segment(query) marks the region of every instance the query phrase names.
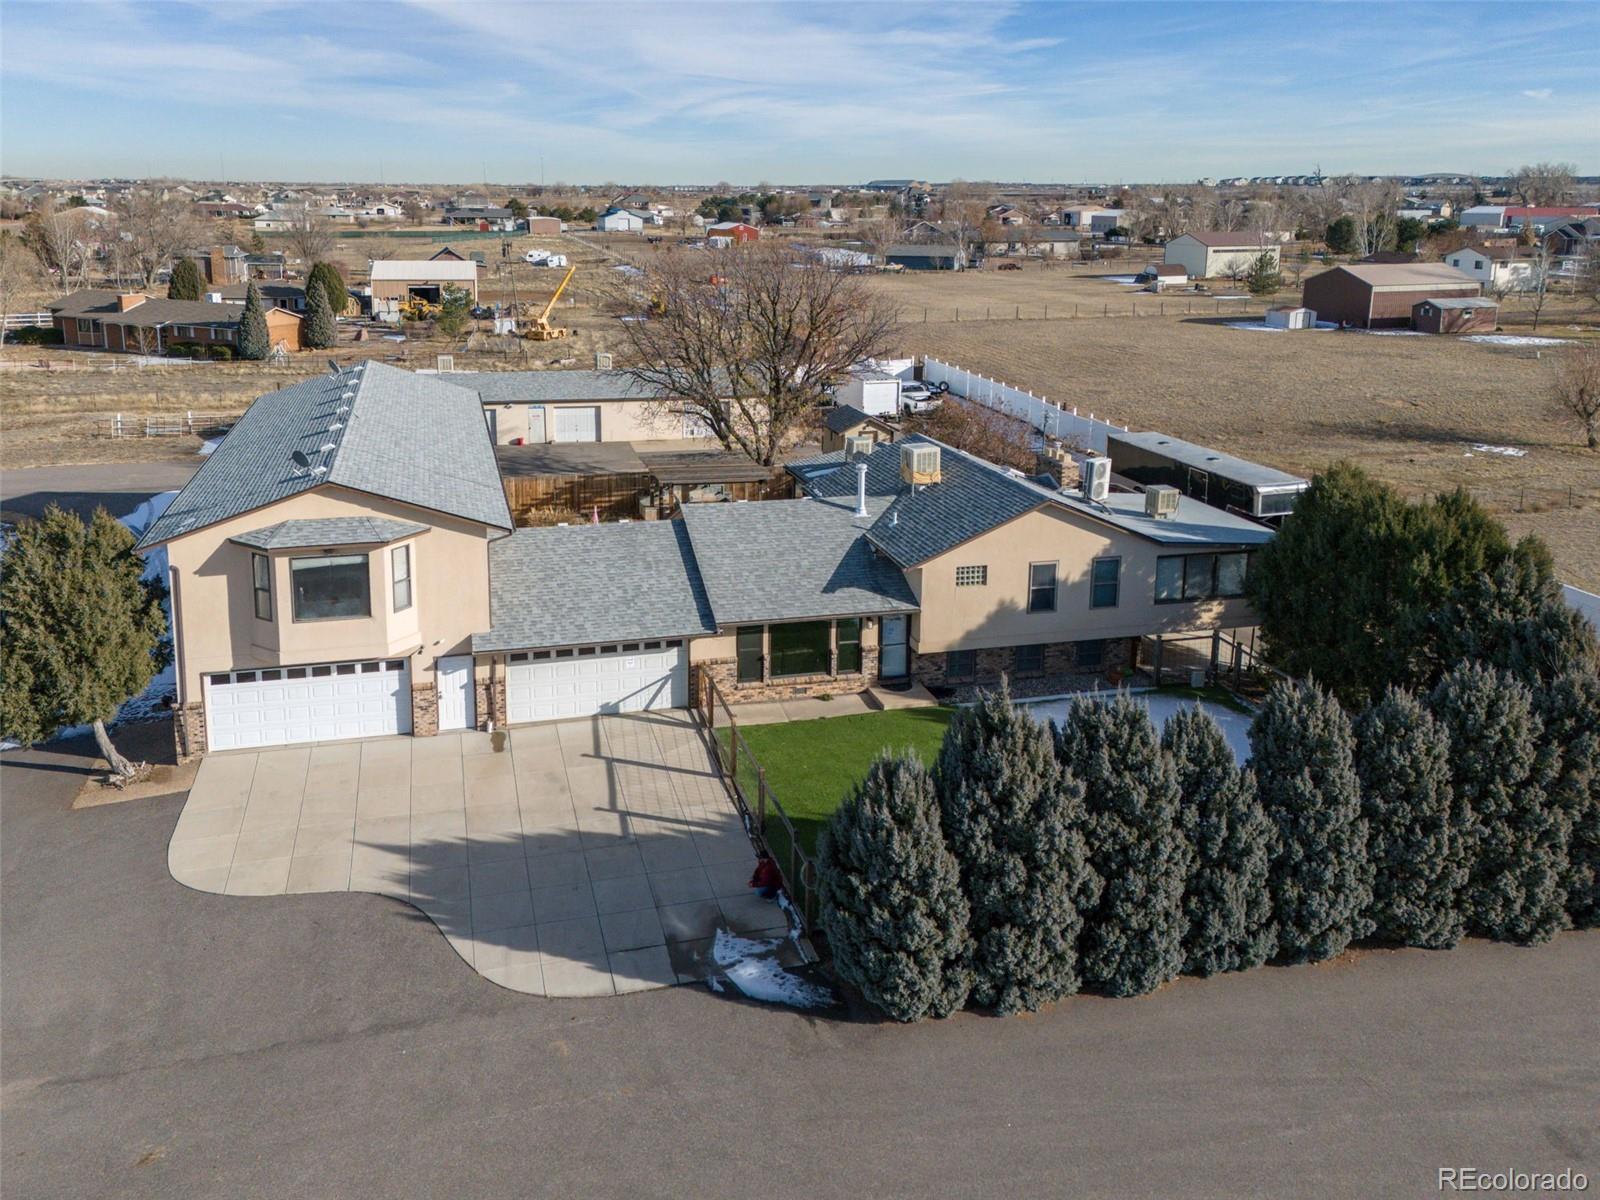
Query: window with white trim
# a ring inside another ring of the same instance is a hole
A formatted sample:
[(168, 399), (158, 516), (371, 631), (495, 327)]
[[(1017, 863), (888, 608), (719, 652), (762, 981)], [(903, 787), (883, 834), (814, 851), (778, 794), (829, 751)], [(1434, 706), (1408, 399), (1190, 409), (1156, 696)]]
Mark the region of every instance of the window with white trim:
[(400, 612), (409, 609), (413, 602), (411, 566), (411, 548), (409, 544), (396, 547), (391, 551), (393, 611)]

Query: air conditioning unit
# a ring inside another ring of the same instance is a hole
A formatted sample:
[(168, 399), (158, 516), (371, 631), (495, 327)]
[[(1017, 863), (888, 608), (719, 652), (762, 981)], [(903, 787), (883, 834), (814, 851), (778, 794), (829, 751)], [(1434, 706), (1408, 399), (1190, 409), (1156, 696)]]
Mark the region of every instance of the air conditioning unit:
[(1080, 481), (1083, 493), (1087, 498), (1103, 503), (1109, 494), (1112, 463), (1109, 458), (1087, 454), (1080, 461)]
[(859, 458), (865, 458), (872, 454), (876, 444), (875, 440), (868, 436), (853, 435), (845, 438), (844, 443), (846, 461), (855, 461)]
[(441, 354), (436, 356), (436, 370), (441, 373), (454, 371), (454, 362), (453, 355)]
[(903, 443), (901, 447), (900, 463), (902, 480), (913, 486), (937, 483), (940, 479), (940, 447), (925, 443)]
[(1145, 512), (1147, 516), (1160, 519), (1170, 519), (1178, 513), (1180, 493), (1177, 488), (1169, 485), (1158, 484), (1147, 487), (1145, 494)]

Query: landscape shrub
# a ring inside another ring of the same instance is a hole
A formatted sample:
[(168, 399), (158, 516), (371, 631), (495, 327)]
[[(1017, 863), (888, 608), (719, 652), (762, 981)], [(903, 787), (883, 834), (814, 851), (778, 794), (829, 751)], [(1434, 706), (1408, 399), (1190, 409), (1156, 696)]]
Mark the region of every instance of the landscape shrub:
[(1280, 954), (1293, 961), (1315, 961), (1339, 955), (1351, 941), (1370, 931), (1364, 915), (1371, 901), (1372, 881), (1350, 721), (1333, 696), (1315, 683), (1277, 683), (1271, 689), (1251, 728), (1252, 762), (1261, 803), (1277, 834), (1269, 877)]
[(167, 342), (166, 349), (166, 355), (170, 357), (193, 358), (198, 354), (203, 353), (203, 349), (199, 343), (189, 341)]
[(64, 339), (61, 329), (53, 327), (27, 327), (8, 331), (5, 336), (6, 341), (13, 344), (30, 346), (59, 345), (63, 343)]
[(227, 345), (215, 344), (206, 347), (206, 354), (212, 361), (231, 361), (234, 357), (233, 348)]
[(1268, 878), (1273, 854), (1273, 829), (1257, 798), (1254, 774), (1238, 766), (1233, 751), (1216, 721), (1196, 704), (1171, 715), (1162, 730), (1161, 745), (1173, 766), (1179, 794), (1179, 822), (1194, 857), (1184, 894), (1184, 970), (1202, 975), (1262, 966), (1275, 952), (1277, 937)]
[(349, 304), (349, 294), (346, 282), (337, 265), (331, 262), (322, 261), (314, 264), (307, 276), (306, 287), (308, 315), (313, 291), (320, 290), (324, 292), (331, 314), (335, 319), (344, 313)]
[(1066, 773), (1083, 785), (1086, 816), (1085, 837), (1089, 864), (1104, 884), (1097, 904), (1083, 912), (1080, 970), (1084, 983), (1115, 997), (1142, 994), (1177, 976), (1184, 964), (1183, 937), (1186, 928), (1183, 901), (1192, 855), (1178, 824), (1179, 788), (1170, 762), (1163, 753), (1147, 709), (1123, 693), (1111, 701), (1076, 700), (1055, 735), (1055, 749)]
[(1530, 943), (1546, 941), (1566, 923), (1562, 878), (1567, 869), (1569, 827), (1567, 814), (1547, 800), (1546, 785), (1555, 780), (1557, 761), (1542, 740), (1543, 722), (1534, 711), (1532, 692), (1513, 676), (1482, 664), (1466, 662), (1447, 674), (1433, 692), (1430, 706), (1448, 738), (1455, 802), (1464, 808), (1471, 832), (1468, 878), (1460, 902), (1470, 929), (1494, 939)]
[(1559, 757), (1548, 791), (1549, 802), (1565, 813), (1569, 826), (1569, 841), (1562, 883), (1567, 913), (1574, 928), (1590, 928), (1600, 924), (1600, 677), (1594, 670), (1570, 670), (1536, 692), (1536, 708), (1543, 723), (1546, 753)]
[(1368, 824), (1368, 854), (1373, 866), (1373, 897), (1368, 912), (1378, 936), (1411, 945), (1437, 949), (1456, 945), (1465, 930), (1458, 897), (1467, 877), (1469, 825), (1454, 808), (1448, 739), (1425, 705), (1408, 691), (1392, 689), (1355, 723), (1357, 774), (1361, 783), (1362, 809)]
[(959, 867), (945, 843), (931, 775), (914, 753), (880, 757), (833, 815), (818, 842), (820, 918), (840, 977), (857, 987), (868, 1001), (899, 1022), (948, 1015), (964, 1005), (972, 984), (969, 907), (961, 888)]
[(1548, 551), (1535, 539), (1527, 538), (1495, 568), (1465, 582), (1435, 618), (1436, 655), (1446, 668), (1464, 660), (1476, 660), (1509, 672), (1534, 688), (1572, 670), (1593, 670), (1597, 660), (1596, 638), (1586, 619), (1566, 603)]
[(1083, 785), (1061, 771), (1048, 731), (1014, 706), (1005, 686), (956, 713), (947, 730), (933, 774), (946, 840), (958, 863), (969, 905), (973, 950), (973, 999), (1002, 1013), (1030, 1010), (1078, 990), (1080, 983), (1077, 945), (1082, 926), (1080, 911), (1090, 909), (1099, 897), (1101, 883), (1085, 860)]

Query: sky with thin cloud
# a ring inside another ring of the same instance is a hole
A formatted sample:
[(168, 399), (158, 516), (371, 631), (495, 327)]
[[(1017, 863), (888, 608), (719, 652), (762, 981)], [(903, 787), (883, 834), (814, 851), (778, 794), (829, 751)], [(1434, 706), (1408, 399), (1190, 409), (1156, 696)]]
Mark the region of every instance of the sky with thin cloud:
[(1555, 159), (1600, 173), (1600, 4), (1537, 5), (1518, 15), (1502, 4), (956, 3), (519, 4), (480, 0), (394, 0), (360, 3), (0, 0), (0, 169), (12, 174), (425, 182), (850, 182), (881, 178), (1142, 182), (1281, 173), (1501, 172), (1522, 162)]

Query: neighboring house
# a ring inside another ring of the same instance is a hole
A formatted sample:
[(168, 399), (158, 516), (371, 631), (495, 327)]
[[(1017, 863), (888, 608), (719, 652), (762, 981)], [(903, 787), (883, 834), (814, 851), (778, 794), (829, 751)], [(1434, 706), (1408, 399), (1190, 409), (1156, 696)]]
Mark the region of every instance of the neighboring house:
[(1413, 264), (1354, 264), (1336, 267), (1307, 279), (1303, 288), (1303, 304), (1315, 311), (1319, 320), (1357, 328), (1405, 328), (1411, 325), (1413, 308), (1421, 299), (1475, 297), (1482, 291), (1478, 282), (1445, 263), (1417, 263)]
[(429, 260), (376, 260), (370, 263), (372, 314), (376, 319), (397, 321), (402, 306), (412, 299), (435, 305), (440, 303), (447, 288), (465, 289), (474, 305), (478, 299), (479, 264), (475, 261), (437, 258)]
[(191, 256), (199, 269), (205, 283), (213, 285), (226, 285), (240, 282), (250, 278), (247, 253), (240, 246), (230, 244), (206, 248)]
[(443, 261), (451, 261), (460, 262), (469, 261), (466, 257), (447, 245), (430, 255), (428, 261), (432, 262)]
[(582, 442), (622, 442), (708, 438), (711, 432), (698, 417), (647, 388), (625, 372), (608, 370), (556, 370), (521, 372), (445, 373), (439, 377), (456, 387), (470, 390), (479, 397), (494, 442), (501, 445)]
[(1535, 276), (1534, 247), (1510, 246), (1464, 247), (1446, 255), (1443, 262), (1475, 280), (1490, 292), (1525, 290), (1533, 285)]
[(1559, 257), (1567, 257), (1581, 254), (1600, 243), (1600, 216), (1583, 220), (1568, 222), (1553, 227), (1546, 236), (1547, 244), (1553, 254)]
[(267, 280), (283, 280), (286, 276), (286, 258), (282, 252), (268, 252), (260, 254), (246, 254), (245, 263), (248, 278)]
[(1421, 332), (1433, 334), (1459, 334), (1494, 331), (1498, 321), (1498, 306), (1494, 301), (1480, 297), (1441, 297), (1420, 301), (1413, 306), (1412, 327)]
[(497, 230), (508, 230), (514, 227), (515, 219), (510, 210), (504, 207), (484, 205), (480, 206), (464, 206), (448, 209), (441, 216), (441, 222), (447, 225), (468, 226), (482, 231)]
[(968, 265), (966, 256), (954, 243), (929, 242), (925, 243), (902, 243), (889, 246), (885, 253), (885, 263), (911, 270), (963, 270)]
[[(67, 347), (149, 355), (165, 354), (174, 343), (228, 346), (237, 353), (242, 302), (190, 301), (155, 298), (142, 294), (90, 289), (70, 294), (46, 306)], [(300, 351), (302, 318), (287, 309), (268, 307), (265, 315), (270, 343), (290, 351)]]
[(596, 219), (596, 229), (605, 232), (641, 232), (647, 222), (642, 214), (630, 210), (610, 208)]
[(1063, 210), (1060, 215), (1060, 223), (1070, 229), (1076, 230), (1083, 234), (1103, 235), (1119, 225), (1123, 215), (1123, 210), (1096, 205), (1085, 205)]
[(760, 237), (759, 230), (753, 226), (742, 222), (719, 222), (706, 227), (705, 232), (708, 244), (714, 247), (723, 247), (734, 244), (755, 241)]
[(1581, 219), (1595, 215), (1594, 208), (1575, 206), (1475, 206), (1463, 210), (1459, 222), (1465, 227), (1519, 230), (1530, 223), (1541, 234), (1567, 221)]
[(1279, 246), (1252, 234), (1237, 232), (1201, 231), (1185, 233), (1169, 241), (1164, 248), (1163, 263), (1182, 266), (1190, 279), (1207, 279), (1218, 278), (1247, 269), (1265, 252), (1271, 256), (1274, 268), (1279, 264)]
[(1021, 242), (1022, 246), (1028, 253), (1046, 257), (1067, 258), (1076, 258), (1080, 256), (1080, 245), (1083, 235), (1074, 230), (1062, 228), (1046, 228), (1034, 227)]
[[(264, 304), (271, 308), (283, 309), (293, 313), (304, 314), (307, 309), (305, 285), (285, 282), (257, 281), (255, 285)], [(243, 305), (250, 283), (238, 283), (218, 290), (215, 294), (226, 302)], [(342, 309), (336, 316), (344, 314)]]
[(821, 446), (824, 453), (845, 450), (849, 438), (864, 438), (874, 443), (894, 441), (897, 429), (885, 416), (869, 414), (847, 404), (840, 404), (828, 410), (824, 419)]
[(543, 236), (552, 236), (559, 235), (562, 231), (562, 222), (558, 217), (533, 215), (526, 220), (527, 231), (530, 235)]
[(1505, 227), (1506, 206), (1484, 205), (1475, 205), (1462, 210), (1458, 218), (1461, 225), (1467, 228), (1500, 228)]

